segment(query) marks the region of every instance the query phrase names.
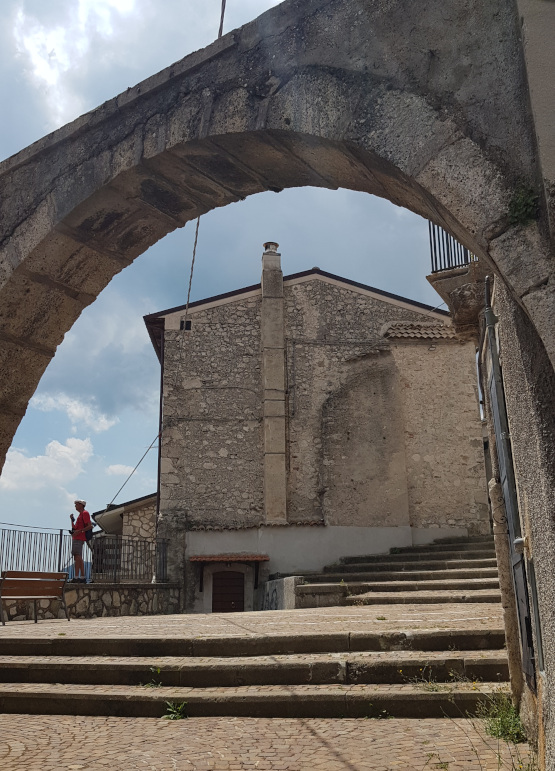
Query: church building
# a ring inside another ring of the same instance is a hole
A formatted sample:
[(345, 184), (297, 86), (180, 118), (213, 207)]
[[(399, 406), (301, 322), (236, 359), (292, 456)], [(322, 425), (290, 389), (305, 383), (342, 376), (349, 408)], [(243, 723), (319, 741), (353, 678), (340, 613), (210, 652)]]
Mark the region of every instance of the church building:
[(161, 365), (160, 454), (156, 526), (158, 536), (169, 539), (169, 578), (183, 584), (185, 611), (250, 610), (260, 608), (264, 582), (272, 576), (315, 570), (346, 556), (386, 553), (391, 548), (424, 544), (443, 537), (487, 534), (490, 530), (474, 344), (457, 339), (447, 312), (316, 269), (283, 277), (277, 243), (265, 243), (260, 284), (145, 316), (145, 322)]

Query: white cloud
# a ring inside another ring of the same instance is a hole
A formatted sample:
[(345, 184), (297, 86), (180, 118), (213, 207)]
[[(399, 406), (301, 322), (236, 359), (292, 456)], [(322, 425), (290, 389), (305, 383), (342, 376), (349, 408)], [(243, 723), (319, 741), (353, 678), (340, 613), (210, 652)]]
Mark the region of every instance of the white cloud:
[(128, 475), (132, 473), (134, 469), (130, 466), (122, 464), (112, 464), (106, 470), (107, 475)]
[(122, 356), (130, 356), (142, 351), (151, 345), (137, 302), (131, 303), (115, 292), (111, 301), (117, 306), (110, 309), (109, 314), (105, 311), (101, 314), (90, 314), (87, 326), (83, 323), (83, 331), (88, 337), (87, 357), (100, 355), (107, 349), (112, 349)]
[(27, 74), (35, 86), (44, 89), (53, 125), (61, 125), (83, 111), (83, 99), (78, 97), (70, 88), (65, 76), (84, 62), (93, 53), (92, 48), (95, 35), (106, 41), (115, 34), (114, 24), (115, 16), (127, 16), (135, 10), (135, 0), (78, 0), (67, 6), (68, 16), (64, 22), (49, 26), (30, 15), (20, 8), (16, 14), (13, 32), (18, 52), (27, 62)]
[(34, 490), (55, 487), (62, 487), (83, 472), (85, 463), (93, 456), (93, 447), (89, 438), (83, 440), (75, 438), (67, 438), (65, 445), (55, 440), (50, 442), (46, 447), (44, 455), (29, 457), (22, 451), (17, 449), (12, 449), (8, 453), (0, 482), (0, 489), (11, 490)]
[(34, 396), (30, 403), (33, 408), (43, 412), (50, 412), (56, 410), (65, 412), (73, 425), (74, 426), (83, 425), (97, 433), (106, 431), (119, 422), (118, 418), (110, 418), (105, 415), (93, 403), (86, 403), (63, 393), (59, 393), (55, 395), (45, 394), (38, 394)]

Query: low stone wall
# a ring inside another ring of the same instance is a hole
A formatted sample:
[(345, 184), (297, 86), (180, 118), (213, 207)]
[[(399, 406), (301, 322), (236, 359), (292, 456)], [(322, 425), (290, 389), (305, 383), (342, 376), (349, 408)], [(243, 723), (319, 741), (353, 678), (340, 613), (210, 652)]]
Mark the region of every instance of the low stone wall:
[(304, 580), (300, 577), (294, 576), (272, 580), (264, 582), (259, 588), (256, 606), (256, 610), (277, 610), (294, 609), (296, 606), (296, 586)]
[[(119, 584), (99, 583), (84, 585), (68, 585), (65, 596), (70, 618), (90, 618), (106, 616), (134, 616), (182, 613), (180, 588), (178, 584), (155, 584), (147, 583)], [(6, 600), (3, 602), (4, 616), (11, 620), (33, 619), (33, 600)], [(66, 618), (60, 600), (37, 600), (38, 619)]]

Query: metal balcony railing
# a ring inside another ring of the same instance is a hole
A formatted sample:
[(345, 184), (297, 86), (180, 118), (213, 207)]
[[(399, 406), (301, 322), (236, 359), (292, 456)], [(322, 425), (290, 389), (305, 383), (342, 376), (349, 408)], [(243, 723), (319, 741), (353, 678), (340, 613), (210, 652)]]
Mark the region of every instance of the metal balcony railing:
[[(111, 583), (132, 582), (167, 582), (167, 539), (146, 540), (129, 536), (110, 535), (98, 532), (85, 546), (83, 552), (87, 579), (97, 582)], [(0, 529), (0, 571), (13, 570), (44, 571), (48, 572), (63, 571), (68, 572), (70, 579), (73, 575), (73, 559), (71, 555), (72, 536), (65, 530), (54, 532), (42, 532), (24, 529)]]
[(430, 221), (429, 224), (430, 253), (431, 257), (432, 274), (442, 271), (464, 266), (477, 261), (477, 257), (443, 229)]

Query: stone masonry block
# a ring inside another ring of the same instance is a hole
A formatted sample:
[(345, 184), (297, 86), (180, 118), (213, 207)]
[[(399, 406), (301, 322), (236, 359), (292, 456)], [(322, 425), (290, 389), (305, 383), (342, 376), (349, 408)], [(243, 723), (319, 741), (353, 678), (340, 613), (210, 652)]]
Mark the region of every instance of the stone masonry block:
[(285, 453), (286, 447), (285, 434), (286, 436), (285, 416), (281, 417), (267, 417), (264, 421), (264, 449), (266, 453)]
[(279, 417), (285, 415), (285, 402), (283, 397), (279, 399), (265, 399), (264, 404), (264, 417)]
[(261, 333), (262, 348), (283, 348), (284, 342), (284, 322), (283, 303), (282, 299), (264, 298), (262, 302)]
[(285, 373), (284, 354), (282, 349), (265, 349), (263, 352), (263, 371), (264, 389), (283, 391), (284, 389)]
[(264, 460), (265, 513), (266, 520), (286, 520), (286, 462), (284, 454), (266, 454)]
[(262, 291), (264, 299), (269, 298), (283, 298), (283, 277), (281, 271), (275, 270), (264, 270), (262, 276)]

